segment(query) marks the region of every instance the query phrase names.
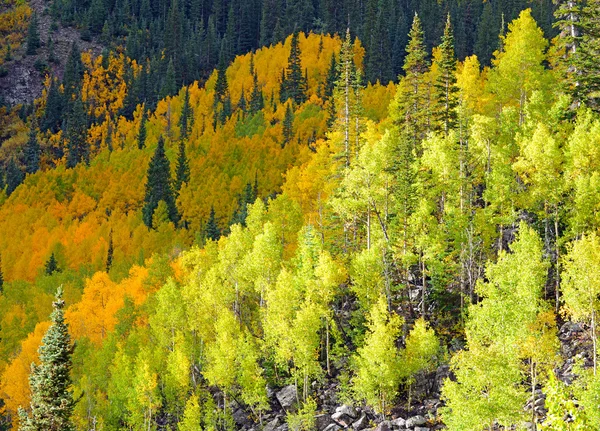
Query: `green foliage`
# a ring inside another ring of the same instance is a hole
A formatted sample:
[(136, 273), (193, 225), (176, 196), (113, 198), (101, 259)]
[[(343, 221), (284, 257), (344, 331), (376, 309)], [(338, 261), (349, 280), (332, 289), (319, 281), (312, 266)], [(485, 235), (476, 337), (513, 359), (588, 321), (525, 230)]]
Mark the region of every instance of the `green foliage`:
[(28, 29), (27, 36), (27, 44), (26, 55), (34, 55), (37, 53), (37, 49), (41, 46), (41, 42), (39, 34), (38, 25), (37, 14), (33, 13), (31, 19)]
[(297, 431), (309, 431), (315, 429), (315, 416), (317, 408), (316, 401), (310, 396), (302, 405), (302, 406), (297, 413), (287, 413), (286, 421), (290, 430)]
[(288, 59), (288, 63), (287, 67), (283, 73), (280, 89), (280, 101), (284, 104), (290, 98), (296, 105), (300, 105), (306, 101), (307, 97), (307, 89), (308, 83), (302, 69), (300, 56), (301, 54), (299, 46), (299, 33), (295, 32), (292, 37), (291, 42), (290, 54)]
[(71, 416), (75, 403), (71, 389), (72, 346), (67, 324), (64, 319), (64, 302), (62, 298), (62, 287), (58, 287), (51, 317), (52, 324), (44, 336), (39, 350), (40, 360), (40, 365), (32, 365), (32, 370), (29, 381), (32, 395), (29, 413), (21, 408), (19, 415), (22, 423), (21, 429), (29, 431), (39, 430), (58, 429), (67, 431), (75, 429), (71, 420)]

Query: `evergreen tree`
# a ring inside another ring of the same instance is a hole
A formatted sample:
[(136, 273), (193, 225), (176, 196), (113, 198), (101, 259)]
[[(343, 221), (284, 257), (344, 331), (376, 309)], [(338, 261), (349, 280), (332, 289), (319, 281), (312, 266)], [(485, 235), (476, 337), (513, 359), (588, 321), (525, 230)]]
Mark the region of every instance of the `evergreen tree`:
[(145, 143), (147, 134), (146, 129), (147, 115), (145, 107), (145, 105), (142, 110), (142, 116), (140, 122), (140, 124), (137, 136), (137, 141), (138, 149), (142, 149), (145, 147)]
[(329, 101), (332, 99), (337, 82), (339, 78), (338, 68), (338, 64), (336, 59), (335, 52), (331, 57), (330, 66), (326, 78), (324, 93), (324, 97), (325, 101)]
[(219, 102), (223, 102), (226, 95), (229, 92), (227, 79), (226, 74), (226, 65), (225, 60), (221, 57), (217, 71), (217, 77), (215, 85), (214, 105), (215, 109), (218, 106)]
[(300, 57), (299, 37), (299, 33), (297, 32), (292, 35), (290, 54), (288, 58), (288, 65), (282, 76), (282, 80), (280, 90), (280, 99), (283, 104), (290, 97), (297, 105), (304, 103), (307, 99), (307, 86), (308, 84), (305, 76), (303, 75)]
[(60, 269), (54, 253), (51, 253), (51, 255), (47, 262), (45, 264), (45, 274), (47, 275), (51, 275), (55, 272), (60, 272)]
[(248, 214), (248, 206), (254, 203), (257, 196), (251, 183), (247, 183), (242, 194), (238, 198), (238, 204), (236, 209), (233, 214), (230, 225), (239, 224), (246, 227), (246, 221)]
[(11, 158), (7, 165), (6, 172), (6, 190), (7, 196), (10, 196), (19, 185), (24, 181), (25, 175), (21, 169), (16, 162), (14, 158)]
[(72, 95), (76, 94), (82, 79), (84, 72), (84, 67), (81, 58), (81, 54), (78, 45), (73, 41), (63, 76), (64, 93), (68, 102), (70, 100)]
[(282, 148), (284, 148), (286, 144), (290, 142), (293, 136), (293, 131), (294, 115), (291, 104), (289, 102), (286, 106), (285, 116), (283, 122), (283, 137)]
[(106, 267), (106, 272), (108, 273), (112, 267), (114, 251), (113, 238), (113, 233), (111, 228), (109, 235), (108, 248), (107, 252)]
[(438, 67), (438, 76), (434, 86), (433, 103), (434, 101), (433, 115), (438, 127), (447, 135), (457, 122), (458, 90), (456, 83), (456, 74), (457, 62), (454, 51), (454, 38), (449, 13), (448, 15), (446, 25), (439, 48), (440, 52), (440, 57), (437, 63)]
[(413, 148), (418, 148), (420, 141), (425, 137), (428, 121), (428, 100), (425, 76), (428, 70), (427, 54), (421, 21), (416, 13), (409, 35), (409, 42), (406, 49), (406, 55), (403, 67), (405, 75), (401, 80), (394, 100), (390, 107), (390, 115), (396, 124), (405, 129), (412, 142)]
[(176, 168), (175, 191), (177, 194), (184, 183), (188, 183), (190, 179), (190, 172), (189, 161), (186, 154), (186, 148), (185, 141), (180, 140), (179, 145), (177, 163)]
[(260, 85), (258, 79), (256, 71), (254, 71), (253, 76), (253, 85), (249, 104), (250, 108), (250, 113), (254, 114), (260, 111), (264, 108), (264, 99), (262, 90)]
[(67, 168), (74, 168), (79, 162), (83, 161), (88, 165), (90, 158), (89, 146), (87, 142), (87, 117), (83, 103), (80, 97), (77, 97), (72, 107), (71, 112), (67, 120), (67, 129), (66, 133), (67, 141), (67, 160), (66, 164)]
[(44, 132), (49, 130), (53, 133), (57, 133), (62, 122), (64, 105), (63, 100), (63, 96), (60, 91), (58, 83), (56, 79), (52, 78), (50, 80), (50, 85), (47, 92), (46, 101), (46, 105), (43, 117), (41, 123), (41, 131)]
[(237, 104), (237, 108), (241, 111), (242, 115), (247, 111), (247, 103), (245, 95), (245, 91), (243, 85), (242, 86), (240, 98)]
[(211, 210), (210, 213), (209, 218), (205, 227), (204, 232), (206, 238), (211, 240), (216, 241), (220, 238), (221, 232), (218, 226), (215, 213), (214, 207), (211, 206)]
[(184, 101), (182, 109), (179, 123), (180, 129), (180, 139), (186, 139), (189, 133), (189, 130), (191, 126), (192, 113), (192, 109), (189, 102), (189, 89), (186, 85), (184, 96)]
[(32, 174), (38, 171), (40, 166), (40, 162), (41, 148), (37, 139), (36, 129), (34, 120), (32, 118), (30, 128), (29, 138), (24, 149), (25, 169), (25, 173)]
[(169, 220), (176, 225), (179, 219), (179, 215), (175, 203), (175, 199), (171, 183), (170, 163), (165, 153), (164, 140), (160, 135), (156, 149), (149, 165), (145, 190), (144, 206), (142, 212), (143, 221), (149, 229), (153, 227), (153, 218), (154, 212), (158, 206), (160, 201), (164, 201), (166, 205)]
[(109, 152), (113, 152), (113, 129), (112, 120), (111, 122), (109, 118), (107, 126), (107, 130), (105, 140), (105, 145)]
[(167, 69), (161, 88), (159, 95), (159, 99), (163, 99), (169, 96), (173, 96), (177, 91), (176, 76), (175, 71), (174, 64), (172, 59), (170, 59), (168, 64)]
[(37, 53), (37, 49), (41, 46), (40, 35), (39, 37), (37, 14), (33, 13), (31, 16), (31, 20), (28, 28), (27, 39), (27, 44), (26, 55), (34, 55)]
[(62, 285), (57, 291), (51, 316), (51, 325), (44, 336), (39, 351), (40, 365), (32, 364), (29, 380), (31, 391), (30, 413), (20, 408), (21, 431), (45, 431), (49, 430), (74, 431), (75, 427), (71, 421), (71, 417), (75, 403), (72, 392), (70, 374), (72, 367), (72, 355), (73, 349), (68, 328), (64, 318), (64, 308), (65, 304), (62, 298)]
[(0, 296), (3, 292), (4, 282), (4, 278), (2, 268), (2, 259), (0, 254)]

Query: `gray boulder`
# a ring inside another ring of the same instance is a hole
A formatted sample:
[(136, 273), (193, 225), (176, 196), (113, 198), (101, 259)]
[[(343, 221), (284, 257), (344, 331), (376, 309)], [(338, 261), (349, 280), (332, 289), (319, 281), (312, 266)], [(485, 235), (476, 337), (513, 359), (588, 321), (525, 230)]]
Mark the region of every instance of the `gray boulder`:
[(283, 388), (276, 393), (276, 397), (281, 407), (287, 410), (294, 406), (297, 400), (297, 393), (295, 385), (290, 385)]
[(418, 415), (407, 419), (405, 423), (406, 428), (413, 428), (416, 426), (424, 425), (426, 423), (426, 419), (422, 416)]
[(406, 428), (406, 421), (402, 418), (397, 418), (390, 421), (390, 422), (393, 429), (402, 429)]
[(276, 418), (266, 424), (263, 430), (264, 431), (275, 431), (278, 426), (280, 425), (280, 421), (278, 417), (276, 417)]

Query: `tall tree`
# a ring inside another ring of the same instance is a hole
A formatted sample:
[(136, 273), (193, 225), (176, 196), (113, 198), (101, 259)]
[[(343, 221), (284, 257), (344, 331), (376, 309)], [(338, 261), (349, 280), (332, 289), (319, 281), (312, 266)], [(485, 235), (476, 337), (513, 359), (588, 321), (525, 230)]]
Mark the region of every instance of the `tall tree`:
[(30, 411), (28, 412), (21, 408), (19, 412), (21, 423), (21, 429), (25, 431), (42, 431), (55, 430), (67, 431), (76, 430), (71, 418), (75, 402), (72, 394), (70, 373), (72, 368), (72, 356), (73, 348), (68, 326), (64, 318), (64, 310), (65, 303), (62, 297), (63, 291), (61, 286), (57, 291), (51, 316), (51, 325), (43, 337), (39, 352), (40, 365), (32, 364), (29, 380), (31, 391)]
[(280, 99), (283, 104), (290, 97), (297, 105), (304, 103), (307, 98), (307, 80), (303, 73), (300, 56), (301, 54), (299, 44), (299, 33), (295, 32), (292, 36), (291, 43), (290, 54), (288, 58), (288, 64), (283, 76), (280, 89)]
[(64, 93), (66, 97), (67, 103), (69, 103), (73, 95), (76, 94), (82, 79), (84, 72), (84, 67), (81, 58), (81, 54), (78, 46), (76, 42), (73, 42), (71, 48), (64, 71), (63, 78)]
[(23, 181), (25, 177), (25, 175), (13, 157), (8, 162), (6, 169), (6, 192), (9, 197), (15, 190)]
[(140, 122), (140, 124), (137, 136), (137, 143), (138, 149), (142, 149), (145, 147), (145, 143), (147, 134), (146, 127), (147, 119), (147, 115), (146, 110), (144, 104), (142, 107), (142, 114)]
[(34, 55), (37, 53), (37, 49), (41, 46), (41, 43), (39, 34), (38, 25), (37, 14), (34, 12), (31, 16), (30, 24), (29, 24), (27, 36), (27, 44), (26, 55)]
[(55, 272), (60, 272), (60, 269), (56, 258), (54, 252), (52, 252), (48, 260), (45, 264), (45, 274), (47, 275), (51, 275)]
[(293, 136), (294, 113), (290, 102), (286, 106), (285, 116), (283, 122), (283, 141), (281, 147), (284, 148), (291, 140)]
[(180, 140), (179, 145), (177, 162), (176, 167), (175, 192), (178, 193), (184, 183), (188, 183), (190, 179), (190, 172), (189, 161), (186, 154), (186, 148), (185, 141)]
[(114, 249), (113, 238), (113, 232), (111, 228), (109, 235), (108, 246), (106, 262), (106, 272), (108, 273), (110, 270), (112, 266), (113, 262)]
[(38, 141), (35, 123), (32, 118), (30, 129), (29, 138), (24, 149), (25, 169), (25, 173), (32, 174), (38, 171), (40, 166), (40, 162), (41, 148)]
[(254, 71), (253, 76), (253, 85), (249, 104), (250, 108), (250, 113), (252, 114), (256, 113), (260, 111), (264, 108), (264, 99), (262, 89), (258, 81), (258, 77), (256, 71)]
[(186, 139), (189, 133), (191, 126), (191, 121), (193, 113), (190, 106), (189, 93), (189, 87), (186, 86), (184, 96), (184, 101), (181, 112), (179, 124), (180, 128), (180, 139)]
[(429, 117), (428, 102), (428, 91), (425, 79), (425, 74), (428, 70), (428, 62), (423, 30), (421, 21), (416, 13), (409, 34), (409, 42), (406, 48), (406, 55), (403, 67), (405, 75), (401, 80), (393, 102), (390, 106), (390, 115), (395, 124), (404, 129), (407, 136), (411, 139), (413, 148), (419, 153), (419, 145), (428, 130)]
[(216, 241), (221, 237), (221, 232), (217, 222), (215, 213), (214, 206), (211, 206), (211, 208), (208, 220), (204, 230), (204, 234), (206, 238), (211, 240)]
[(67, 168), (73, 168), (82, 161), (89, 165), (90, 155), (89, 145), (87, 141), (87, 117), (84, 105), (81, 97), (77, 97), (72, 106), (70, 114), (67, 120), (67, 160), (66, 164)]
[(179, 217), (178, 211), (175, 204), (175, 199), (172, 187), (170, 167), (170, 163), (165, 153), (164, 139), (161, 135), (158, 140), (157, 146), (149, 165), (145, 190), (144, 206), (142, 210), (142, 216), (144, 222), (148, 228), (153, 228), (153, 215), (160, 201), (164, 201), (166, 205), (169, 220), (175, 224), (177, 224)]
[(439, 60), (436, 61), (438, 68), (438, 75), (434, 86), (433, 103), (433, 115), (438, 127), (447, 135), (451, 129), (455, 126), (457, 121), (458, 91), (456, 75), (457, 62), (454, 49), (454, 36), (449, 14), (448, 14), (445, 28), (439, 48)]
[(4, 277), (2, 267), (2, 258), (0, 254), (0, 294), (4, 293), (3, 292), (4, 284)]
[(64, 105), (63, 100), (63, 96), (60, 91), (58, 81), (54, 78), (50, 78), (50, 85), (47, 91), (46, 101), (46, 105), (41, 123), (41, 131), (46, 131), (50, 130), (53, 134), (57, 132), (61, 124), (64, 113), (63, 112)]

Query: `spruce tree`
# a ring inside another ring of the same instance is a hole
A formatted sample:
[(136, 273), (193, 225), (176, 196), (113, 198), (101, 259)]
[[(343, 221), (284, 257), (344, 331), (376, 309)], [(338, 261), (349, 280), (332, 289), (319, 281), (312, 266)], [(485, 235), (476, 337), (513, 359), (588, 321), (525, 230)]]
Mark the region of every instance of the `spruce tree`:
[(214, 107), (216, 108), (220, 102), (222, 103), (226, 95), (229, 91), (228, 88), (228, 84), (226, 74), (226, 65), (225, 60), (221, 57), (217, 70), (217, 77), (214, 90), (215, 91), (214, 100)]
[(51, 325), (42, 339), (42, 343), (38, 351), (40, 361), (39, 365), (32, 364), (29, 380), (31, 392), (30, 411), (28, 412), (21, 408), (19, 412), (21, 424), (21, 430), (26, 431), (74, 431), (75, 427), (71, 421), (71, 417), (75, 403), (72, 392), (70, 374), (72, 367), (72, 355), (73, 349), (68, 327), (64, 318), (64, 305), (62, 285), (57, 291), (51, 316)]
[(165, 153), (164, 139), (160, 135), (156, 149), (149, 165), (145, 190), (144, 206), (142, 212), (143, 221), (149, 229), (154, 226), (152, 221), (154, 213), (160, 201), (164, 201), (167, 207), (168, 218), (175, 224), (177, 224), (179, 217), (178, 211), (175, 204), (175, 199), (171, 183), (170, 163)]
[(264, 108), (264, 102), (263, 93), (257, 77), (256, 71), (254, 71), (253, 76), (253, 85), (250, 100), (250, 113), (254, 114), (260, 111)]
[(209, 218), (205, 227), (204, 233), (206, 238), (211, 240), (216, 241), (220, 238), (221, 232), (218, 226), (215, 213), (214, 207), (211, 207)]
[(40, 128), (42, 132), (50, 130), (53, 133), (58, 132), (62, 121), (64, 105), (63, 100), (63, 96), (60, 91), (57, 79), (51, 78), (46, 98), (46, 105)]
[(39, 37), (37, 14), (33, 13), (31, 16), (31, 20), (28, 28), (27, 39), (27, 44), (26, 55), (34, 55), (37, 53), (37, 49), (41, 46), (40, 35)]
[(177, 162), (176, 171), (175, 188), (175, 192), (178, 193), (184, 183), (188, 183), (190, 179), (190, 172), (189, 161), (186, 154), (186, 148), (185, 141), (180, 140), (179, 145)]
[(338, 63), (334, 52), (331, 57), (330, 64), (326, 78), (324, 94), (325, 101), (329, 101), (332, 99), (337, 82), (339, 78), (338, 71)]
[(51, 275), (55, 272), (60, 272), (60, 269), (54, 253), (51, 253), (50, 257), (46, 263), (45, 264), (45, 274), (47, 275)]
[(174, 95), (177, 91), (175, 70), (173, 61), (174, 60), (170, 59), (168, 64), (167, 69), (162, 85), (159, 96), (160, 100), (161, 99)]
[(146, 107), (143, 107), (142, 112), (142, 116), (140, 122), (140, 124), (137, 136), (137, 141), (138, 149), (142, 149), (145, 147), (145, 143), (147, 134), (146, 130), (147, 114), (145, 108)]
[(0, 294), (4, 293), (3, 292), (4, 281), (4, 277), (2, 269), (2, 259), (0, 254)]
[(438, 63), (439, 75), (434, 85), (434, 96), (433, 94), (434, 106), (433, 113), (438, 127), (447, 135), (450, 130), (456, 125), (458, 100), (457, 94), (458, 90), (456, 83), (456, 74), (457, 62), (454, 50), (454, 38), (449, 13), (447, 19), (443, 36), (439, 47), (440, 51), (440, 58)]
[(420, 141), (424, 138), (427, 131), (428, 117), (428, 105), (425, 75), (428, 70), (427, 52), (424, 40), (424, 35), (421, 22), (417, 14), (415, 14), (412, 26), (409, 35), (409, 42), (406, 49), (406, 55), (403, 67), (405, 74), (398, 87), (395, 98), (390, 108), (390, 114), (396, 125), (405, 129), (412, 141), (413, 148), (419, 148)]
[(307, 81), (305, 76), (303, 75), (300, 57), (301, 54), (299, 44), (299, 33), (297, 32), (292, 35), (290, 54), (288, 60), (288, 64), (284, 74), (282, 76), (282, 80), (280, 92), (280, 97), (282, 102), (290, 98), (297, 104), (303, 104), (307, 99)]
[(290, 102), (286, 106), (285, 116), (283, 122), (283, 141), (281, 147), (284, 148), (286, 144), (290, 142), (293, 136), (293, 129), (294, 115)]
[(186, 86), (184, 97), (184, 101), (182, 109), (179, 123), (180, 129), (180, 139), (186, 139), (189, 133), (190, 125), (191, 127), (192, 110), (190, 106), (189, 99), (189, 87)]
[(21, 169), (16, 162), (14, 158), (11, 158), (7, 165), (6, 172), (6, 190), (7, 196), (10, 196), (19, 185), (23, 182), (25, 175)]
[(40, 161), (41, 149), (37, 138), (36, 127), (33, 118), (31, 122), (30, 129), (29, 138), (24, 149), (25, 169), (25, 173), (32, 174), (38, 171), (40, 166)]
[(107, 252), (106, 267), (106, 272), (108, 273), (112, 267), (114, 251), (113, 237), (113, 233), (111, 228), (109, 235), (108, 248)]
[(64, 94), (67, 96), (65, 100), (69, 101), (72, 95), (76, 93), (84, 73), (84, 67), (81, 58), (81, 54), (78, 45), (74, 42), (73, 42), (65, 68), (63, 78)]
[(238, 102), (237, 107), (242, 113), (242, 114), (246, 112), (247, 110), (247, 103), (245, 95), (245, 91), (243, 85), (242, 86), (240, 98)]
[(87, 117), (83, 103), (80, 97), (77, 97), (72, 106), (70, 115), (67, 120), (67, 129), (66, 133), (67, 143), (67, 160), (66, 164), (67, 168), (74, 168), (79, 162), (83, 161), (89, 165), (89, 146), (87, 142)]

